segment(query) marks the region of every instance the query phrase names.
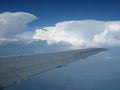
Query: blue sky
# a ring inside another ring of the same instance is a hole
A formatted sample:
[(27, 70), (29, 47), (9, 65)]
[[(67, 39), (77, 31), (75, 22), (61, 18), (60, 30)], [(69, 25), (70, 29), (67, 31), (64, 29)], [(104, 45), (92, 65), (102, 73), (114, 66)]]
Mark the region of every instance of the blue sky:
[(5, 90), (25, 90), (27, 89), (32, 90), (41, 88), (44, 90), (49, 90), (50, 87), (53, 90), (68, 90), (72, 89), (77, 90), (91, 90), (111, 90), (115, 89), (116, 90), (120, 90), (120, 85), (119, 87), (120, 79), (119, 61), (120, 57), (119, 55), (120, 51), (120, 14), (120, 1), (118, 0), (61, 0), (1, 0), (0, 3), (0, 56), (15, 55), (52, 52), (68, 50), (82, 48), (97, 47), (108, 48), (109, 50), (101, 54), (99, 54), (90, 58), (73, 63), (61, 69), (56, 69), (39, 75), (34, 79), (32, 79), (16, 86), (14, 85)]
[(71, 20), (91, 19), (108, 21), (111, 20), (118, 20), (120, 19), (119, 15), (120, 16), (119, 8), (120, 8), (119, 4), (120, 4), (119, 0), (85, 0), (51, 0), (29, 0), (31, 1), (26, 0), (22, 1), (14, 0), (8, 1), (10, 0), (1, 0), (0, 7), (1, 5), (0, 12), (10, 11), (13, 12), (21, 11), (24, 12), (28, 12), (33, 14), (37, 16), (40, 19), (34, 24), (40, 26), (53, 25), (58, 22), (62, 21)]

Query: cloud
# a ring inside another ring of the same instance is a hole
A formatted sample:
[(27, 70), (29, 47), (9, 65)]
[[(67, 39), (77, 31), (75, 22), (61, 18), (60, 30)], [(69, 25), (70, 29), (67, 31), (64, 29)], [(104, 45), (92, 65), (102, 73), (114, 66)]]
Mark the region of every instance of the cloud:
[(35, 30), (35, 34), (33, 36), (33, 40), (38, 41), (46, 41), (49, 45), (57, 43), (57, 44), (63, 42), (61, 43), (66, 43), (70, 45), (75, 48), (81, 47), (81, 48), (85, 47), (102, 46), (113, 46), (120, 45), (120, 21), (105, 21), (89, 20), (76, 20), (72, 21), (67, 21), (56, 23), (55, 26), (51, 26), (45, 27), (38, 29)]
[(3, 12), (5, 13), (0, 13), (0, 43), (7, 42), (9, 42), (14, 41), (12, 42), (17, 41), (21, 40), (20, 39), (20, 36), (19, 38), (17, 37), (21, 35), (19, 34), (23, 35), (23, 34), (28, 28), (27, 24), (31, 22), (36, 19), (36, 16), (33, 15), (29, 13), (23, 12), (14, 12), (16, 13), (10, 12)]
[[(119, 46), (120, 44), (120, 34), (119, 36), (120, 30), (120, 21), (106, 21), (88, 20), (81, 20), (65, 21), (57, 23), (53, 26), (48, 26), (41, 28), (39, 28), (34, 31), (32, 31), (28, 30), (28, 26), (27, 24), (31, 22), (37, 18), (35, 15), (25, 12), (3, 12), (5, 13), (0, 13), (0, 44), (7, 42), (20, 42), (25, 41), (26, 44), (26, 42), (35, 43), (34, 41), (47, 42), (48, 45), (59, 45), (61, 48), (61, 44), (64, 47), (69, 46), (73, 48), (80, 48), (93, 47), (112, 46)], [(32, 41), (34, 42), (31, 42)]]
[(100, 33), (95, 35), (93, 41), (98, 44), (108, 45), (113, 46), (120, 45), (120, 34), (119, 36), (120, 32), (120, 22), (107, 22), (106, 25), (106, 27), (103, 32)]

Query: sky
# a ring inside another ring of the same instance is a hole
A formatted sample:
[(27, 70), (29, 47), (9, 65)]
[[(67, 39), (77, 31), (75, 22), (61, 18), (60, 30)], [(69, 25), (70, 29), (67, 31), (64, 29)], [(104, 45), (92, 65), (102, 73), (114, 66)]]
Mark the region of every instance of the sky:
[[(120, 5), (120, 1), (118, 0), (60, 0), (0, 0), (0, 56), (21, 55), (25, 54), (46, 53), (51, 52), (71, 50), (84, 48), (97, 47), (108, 48), (109, 50), (103, 53), (89, 58), (85, 60), (76, 62), (66, 67), (41, 74), (35, 77), (36, 78), (19, 85), (15, 86), (14, 85), (5, 90), (16, 90), (21, 89), (25, 90), (28, 89), (32, 90), (41, 88), (44, 90), (49, 90), (50, 87), (54, 90), (58, 89), (57, 90), (61, 89), (65, 90), (69, 89), (80, 90), (78, 89), (87, 90), (101, 90), (112, 89), (120, 90), (119, 82), (120, 83), (119, 57), (120, 49), (120, 11), (119, 13)], [(33, 88), (28, 86), (33, 84)], [(79, 75), (74, 75), (75, 72)], [(56, 87), (53, 87), (55, 83)], [(45, 86), (47, 84), (48, 88)]]

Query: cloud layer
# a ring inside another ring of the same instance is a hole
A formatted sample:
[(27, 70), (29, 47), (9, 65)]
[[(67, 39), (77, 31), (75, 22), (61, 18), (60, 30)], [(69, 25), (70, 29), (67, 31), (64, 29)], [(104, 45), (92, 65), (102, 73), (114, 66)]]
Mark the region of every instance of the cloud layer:
[[(35, 29), (37, 30), (33, 31), (28, 30), (28, 26), (27, 24), (31, 22), (37, 18), (35, 15), (29, 13), (23, 12), (14, 12), (16, 13), (10, 12), (3, 12), (5, 13), (0, 13), (0, 44), (7, 42), (15, 42), (19, 41), (19, 43), (22, 41), (28, 42), (35, 43), (34, 41), (45, 42), (43, 43), (47, 42), (48, 45), (53, 45), (55, 44), (60, 45), (64, 45), (64, 47), (69, 46), (73, 48), (93, 47), (110, 46), (119, 46), (120, 44), (120, 21), (106, 21), (88, 20), (81, 20), (65, 21), (57, 23), (53, 26), (51, 26)], [(31, 42), (32, 41), (34, 42)]]
[[(3, 12), (5, 13), (0, 13), (0, 43), (7, 42), (18, 41), (21, 37), (21, 39), (24, 38), (19, 36), (21, 36), (20, 34), (24, 35), (22, 34), (27, 30), (28, 26), (26, 25), (30, 22), (31, 22), (36, 19), (36, 16), (33, 15), (29, 13), (21, 12), (14, 12), (16, 13), (8, 12)], [(24, 39), (26, 39), (25, 37)]]
[(33, 40), (40, 41), (45, 41), (49, 44), (60, 43), (60, 42), (69, 44), (70, 45), (73, 47), (77, 48), (99, 46), (113, 46), (120, 45), (120, 21), (104, 21), (88, 20), (77, 20), (75, 21), (66, 21), (54, 24), (56, 25), (54, 26), (44, 27), (40, 29), (36, 29), (35, 32), (35, 34), (33, 36)]

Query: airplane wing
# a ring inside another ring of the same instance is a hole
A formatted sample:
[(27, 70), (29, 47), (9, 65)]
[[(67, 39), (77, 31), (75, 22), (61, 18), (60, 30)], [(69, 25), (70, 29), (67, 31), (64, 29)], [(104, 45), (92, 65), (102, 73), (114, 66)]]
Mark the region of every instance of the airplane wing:
[(107, 49), (99, 48), (90, 48), (88, 49), (83, 49), (70, 51), (60, 52), (44, 54), (30, 55), (13, 56), (9, 57), (0, 57), (0, 88), (2, 89), (7, 86), (11, 84), (14, 84), (22, 82), (25, 80), (29, 79), (30, 77), (35, 75), (46, 71), (54, 68), (60, 67), (75, 61), (81, 59), (83, 59), (89, 56), (103, 51)]

